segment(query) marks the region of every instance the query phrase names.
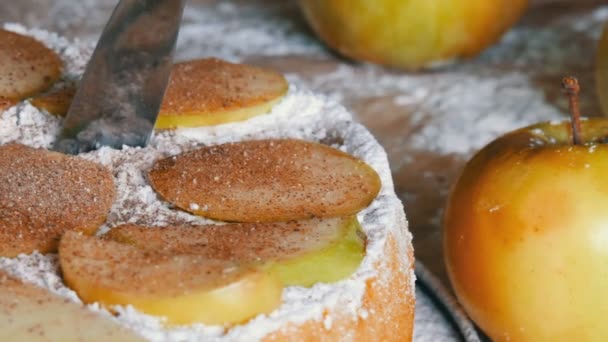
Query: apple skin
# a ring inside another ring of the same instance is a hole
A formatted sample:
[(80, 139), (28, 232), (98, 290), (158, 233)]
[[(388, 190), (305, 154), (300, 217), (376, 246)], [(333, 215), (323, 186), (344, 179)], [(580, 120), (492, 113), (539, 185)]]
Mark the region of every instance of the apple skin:
[(350, 58), (398, 68), (413, 70), (461, 57), (475, 56), (488, 46), (494, 43), (521, 15), (527, 7), (528, 0), (454, 0), (450, 1), (438, 0), (299, 0), (299, 5), (310, 26), (329, 47)]
[(468, 162), (450, 194), (444, 217), (444, 250), (448, 274), (458, 299), (472, 319), (495, 341), (605, 341), (608, 331), (605, 321), (608, 316), (608, 145), (602, 143), (608, 134), (608, 119), (595, 119), (582, 121), (583, 139), (590, 144), (575, 146), (570, 145), (570, 123), (540, 124), (518, 130), (499, 138), (485, 147)]

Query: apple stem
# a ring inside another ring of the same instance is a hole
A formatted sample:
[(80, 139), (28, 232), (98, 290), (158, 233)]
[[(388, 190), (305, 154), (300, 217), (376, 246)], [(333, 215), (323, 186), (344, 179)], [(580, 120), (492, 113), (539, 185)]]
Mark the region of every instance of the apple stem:
[(582, 131), (581, 125), (579, 105), (579, 95), (580, 87), (578, 81), (575, 77), (568, 76), (562, 79), (562, 89), (564, 93), (568, 96), (569, 102), (569, 107), (571, 119), (573, 140), (573, 145), (582, 145), (581, 131)]

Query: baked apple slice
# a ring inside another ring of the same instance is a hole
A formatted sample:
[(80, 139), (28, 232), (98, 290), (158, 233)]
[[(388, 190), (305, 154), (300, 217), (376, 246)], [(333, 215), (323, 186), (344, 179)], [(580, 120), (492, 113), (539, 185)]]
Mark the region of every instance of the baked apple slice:
[(144, 341), (142, 338), (130, 332), (107, 318), (92, 312), (81, 305), (55, 295), (44, 289), (28, 283), (23, 282), (5, 273), (0, 270), (0, 341), (92, 341), (114, 341), (121, 342)]
[(68, 231), (61, 240), (59, 251), (60, 264), (66, 284), (77, 292), (80, 298), (87, 303), (98, 302), (111, 309), (115, 305), (130, 305), (144, 313), (165, 317), (168, 325), (198, 323), (227, 325), (239, 323), (259, 314), (270, 312), (281, 303), (282, 287), (280, 281), (270, 273), (255, 269), (249, 266), (230, 261), (213, 259), (198, 255), (165, 252), (139, 248), (135, 246), (101, 238), (88, 236)]
[(360, 160), (335, 148), (316, 143), (292, 139), (276, 139), (238, 142), (206, 147), (158, 161), (149, 172), (149, 179), (154, 189), (166, 200), (178, 207), (194, 214), (218, 220), (244, 222), (271, 222), (348, 216), (353, 215), (370, 204), (377, 195), (381, 186), (380, 178), (372, 168)]
[(155, 128), (160, 129), (169, 129), (183, 127), (198, 127), (245, 120), (255, 116), (267, 113), (287, 92), (288, 84), (283, 75), (274, 71), (242, 64), (235, 64), (213, 58), (208, 58), (179, 63), (173, 66), (171, 77), (160, 109)]
[(58, 55), (40, 42), (32, 38), (12, 32), (6, 30), (0, 29), (0, 98), (17, 101), (43, 91), (51, 86), (60, 76), (62, 67), (62, 63)]
[(52, 89), (47, 92), (34, 97), (31, 101), (32, 105), (40, 109), (45, 110), (51, 114), (57, 116), (64, 117), (67, 113), (72, 101), (74, 94), (75, 96), (76, 89), (75, 85), (70, 83), (54, 89)]
[(17, 103), (17, 101), (12, 99), (6, 98), (7, 97), (0, 96), (0, 112), (1, 112), (9, 108), (15, 104)]
[(333, 282), (346, 278), (357, 269), (364, 255), (365, 239), (355, 216), (345, 218), (319, 219), (274, 223), (238, 223), (222, 225), (188, 226), (148, 227), (128, 224), (116, 227), (105, 234), (104, 238), (130, 244), (146, 251), (161, 251), (171, 254), (189, 254), (242, 263), (255, 264), (268, 272), (277, 275), (284, 285), (310, 286), (319, 282)]
[(115, 188), (112, 175), (109, 170), (99, 164), (76, 157), (41, 149), (37, 149), (14, 143), (0, 146), (0, 256), (12, 257), (22, 253), (30, 253), (36, 250), (43, 253), (56, 251), (60, 237), (67, 230), (75, 230), (88, 234), (93, 234), (104, 223), (115, 196)]

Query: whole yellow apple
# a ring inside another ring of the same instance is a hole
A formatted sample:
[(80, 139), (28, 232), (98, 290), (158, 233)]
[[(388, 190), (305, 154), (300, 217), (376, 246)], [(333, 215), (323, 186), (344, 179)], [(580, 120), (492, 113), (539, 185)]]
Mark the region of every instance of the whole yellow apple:
[(346, 56), (356, 59), (404, 69), (416, 69), (456, 58), (474, 56), (493, 43), (521, 16), (528, 4), (528, 0), (338, 0), (299, 0), (300, 7), (311, 27), (328, 46)]
[(571, 142), (572, 129), (569, 122), (538, 124), (509, 133), (486, 146), (466, 165), (450, 195), (444, 218), (444, 250), (449, 277), (459, 300), (472, 319), (495, 341), (604, 341), (608, 336), (608, 327), (605, 323), (608, 311), (608, 147), (605, 143), (608, 132), (608, 119), (581, 121), (581, 144), (575, 145)]

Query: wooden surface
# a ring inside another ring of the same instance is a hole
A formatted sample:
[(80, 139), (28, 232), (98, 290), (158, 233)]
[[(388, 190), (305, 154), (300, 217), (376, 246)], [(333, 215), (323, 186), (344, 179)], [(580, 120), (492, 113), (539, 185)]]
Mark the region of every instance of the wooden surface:
[[(396, 105), (396, 99), (400, 94), (399, 89), (379, 86), (376, 92), (362, 91), (345, 82), (326, 82), (322, 77), (342, 67), (348, 68), (350, 82), (379, 83), (387, 77), (395, 78), (406, 73), (353, 63), (325, 51), (321, 53), (283, 53), (279, 56), (250, 54), (244, 53), (242, 60), (257, 64), (270, 66), (294, 75), (313, 91), (339, 95), (339, 99), (355, 113), (356, 117), (370, 129), (387, 150), (392, 167), (396, 190), (403, 201), (414, 237), (416, 258), (424, 262), (435, 274), (446, 280), (441, 253), (441, 224), (440, 215), (450, 186), (470, 154), (466, 153), (443, 153), (412, 146), (410, 138), (425, 127), (424, 112), (422, 120), (412, 120), (413, 113), (421, 114), (418, 107)], [(559, 81), (564, 73), (573, 73), (579, 76), (583, 90), (582, 109), (589, 116), (600, 114), (593, 86), (593, 76), (595, 41), (578, 29), (551, 30), (561, 35), (560, 40), (568, 44), (568, 48), (581, 51), (567, 54), (555, 65), (547, 65), (542, 56), (531, 63), (518, 63), (517, 58), (482, 58), (465, 61), (441, 70), (415, 74), (420, 77), (439, 78), (455, 73), (483, 75), (487, 77), (500, 77), (516, 71), (529, 75), (533, 83), (544, 95), (547, 102), (563, 110), (566, 103), (560, 98)], [(23, 0), (18, 2), (0, 1), (0, 22), (13, 21), (59, 33), (69, 38), (95, 40), (114, 6), (115, 0), (95, 1), (53, 1)], [(535, 1), (517, 27), (543, 33), (543, 28), (559, 25), (564, 19), (596, 10), (604, 1), (582, 0)], [(293, 21), (293, 35), (313, 40), (313, 36), (306, 26), (295, 5), (274, 10), (283, 0), (265, 0), (243, 1), (230, 2), (231, 6), (245, 8), (243, 16), (254, 7), (271, 9), (265, 15), (280, 15), (282, 21)], [(218, 1), (190, 1), (188, 11), (204, 10), (206, 6), (216, 6)], [(193, 56), (183, 50), (178, 50), (177, 56)], [(489, 52), (501, 52), (500, 46)]]

